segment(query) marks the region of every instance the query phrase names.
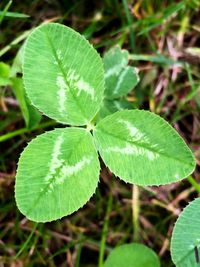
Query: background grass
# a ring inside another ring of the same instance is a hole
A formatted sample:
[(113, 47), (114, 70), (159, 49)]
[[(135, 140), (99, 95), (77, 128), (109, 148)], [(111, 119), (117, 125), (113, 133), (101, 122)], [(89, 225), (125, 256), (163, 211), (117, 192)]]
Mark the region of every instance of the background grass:
[(0, 266), (68, 266), (83, 267), (102, 266), (103, 259), (112, 248), (120, 244), (136, 241), (146, 244), (159, 254), (163, 266), (169, 267), (173, 265), (170, 258), (169, 246), (171, 234), (175, 220), (185, 205), (199, 195), (200, 189), (199, 183), (200, 179), (199, 171), (200, 159), (200, 119), (199, 115), (200, 105), (200, 73), (199, 69), (200, 55), (198, 48), (200, 44), (200, 0), (169, 1), (151, 0), (123, 1), (113, 0), (91, 1), (87, 0), (69, 1), (63, 0), (25, 1), (0, 1), (0, 60), (11, 65), (18, 51), (30, 30), (45, 21), (53, 21), (63, 23), (84, 34), (98, 50), (102, 54), (111, 47), (117, 44), (131, 52), (130, 60), (131, 64), (138, 67), (140, 71), (141, 82), (133, 92), (128, 96), (128, 100), (133, 103), (135, 107), (149, 109), (167, 119), (183, 137), (194, 152), (197, 160), (197, 168), (193, 175), (179, 183), (158, 187), (134, 187), (116, 179), (112, 175), (107, 169), (103, 168), (101, 175), (100, 184), (95, 195), (87, 205), (76, 213), (55, 222), (44, 224), (36, 224), (27, 220), (17, 210), (14, 198), (14, 186), (16, 166), (20, 153), (29, 141), (37, 135), (47, 130), (53, 129), (55, 123), (44, 118), (36, 128), (31, 130), (26, 128), (19, 106), (10, 87), (6, 86), (0, 87), (0, 233)]

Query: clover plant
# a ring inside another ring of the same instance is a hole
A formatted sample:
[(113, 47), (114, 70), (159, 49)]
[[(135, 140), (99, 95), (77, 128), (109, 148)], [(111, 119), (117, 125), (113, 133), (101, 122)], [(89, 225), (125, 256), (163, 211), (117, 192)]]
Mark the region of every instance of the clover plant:
[(104, 78), (105, 76), (105, 86), (104, 97), (102, 105), (96, 117), (96, 122), (107, 116), (117, 111), (125, 109), (132, 109), (133, 105), (126, 99), (127, 94), (138, 84), (139, 80), (138, 69), (134, 67), (128, 66), (129, 54), (127, 50), (123, 50), (118, 46), (112, 48), (107, 52), (105, 54), (103, 58), (104, 69), (105, 73)]
[(179, 181), (193, 172), (195, 165), (195, 161), (192, 153), (178, 133), (163, 119), (157, 115), (148, 111), (135, 109), (131, 110), (123, 110), (113, 113), (117, 108), (104, 112), (112, 101), (118, 104), (114, 107), (124, 107), (125, 98), (122, 97), (132, 90), (139, 80), (137, 69), (128, 65), (128, 52), (117, 48), (106, 54), (103, 61), (97, 52), (84, 37), (70, 28), (56, 23), (49, 23), (34, 29), (25, 43), (23, 58), (23, 79), (26, 92), (33, 106), (47, 116), (67, 126), (66, 128), (58, 128), (40, 135), (31, 141), (20, 156), (16, 178), (16, 185), (15, 189), (17, 206), (24, 215), (31, 220), (39, 222), (47, 222), (61, 218), (74, 212), (83, 206), (91, 197), (95, 193), (99, 180), (100, 165), (98, 157), (98, 152), (106, 165), (114, 175), (120, 177), (123, 181), (142, 186), (161, 185)]

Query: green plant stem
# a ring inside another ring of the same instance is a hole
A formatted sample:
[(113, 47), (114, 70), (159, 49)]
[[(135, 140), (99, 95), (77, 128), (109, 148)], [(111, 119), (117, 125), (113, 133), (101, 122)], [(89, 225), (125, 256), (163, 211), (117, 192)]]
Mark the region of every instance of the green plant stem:
[(187, 178), (190, 183), (196, 190), (196, 191), (200, 193), (200, 186), (192, 176), (190, 176)]
[(14, 131), (10, 133), (8, 133), (4, 135), (0, 136), (0, 142), (3, 142), (8, 140), (16, 136), (30, 132), (36, 130), (43, 128), (48, 128), (46, 127), (52, 126), (58, 124), (54, 121), (48, 121), (50, 122), (46, 122), (42, 123), (31, 129), (24, 127), (26, 128), (22, 128), (18, 130)]
[(100, 248), (99, 257), (98, 267), (102, 267), (103, 266), (104, 256), (106, 240), (107, 235), (108, 231), (109, 223), (109, 219), (112, 207), (113, 197), (112, 199), (112, 194), (110, 194), (108, 201), (108, 202), (105, 218), (103, 227), (101, 240), (100, 244)]
[(4, 48), (0, 50), (0, 57), (9, 51), (12, 47), (16, 45), (25, 39), (26, 39), (26, 38), (30, 33), (32, 30), (33, 29), (25, 31), (23, 33), (15, 39), (8, 45), (4, 47)]
[(130, 43), (132, 51), (135, 51), (135, 38), (134, 33), (132, 28), (132, 24), (133, 22), (132, 17), (129, 11), (128, 6), (127, 0), (122, 0), (126, 16), (129, 28), (130, 34)]
[(137, 185), (133, 185), (132, 190), (132, 210), (133, 222), (133, 226), (134, 230), (133, 239), (134, 242), (138, 242), (139, 240), (139, 214), (140, 210), (139, 199), (139, 187)]
[(35, 224), (29, 236), (25, 242), (22, 246), (21, 248), (15, 256), (14, 259), (17, 259), (21, 254), (27, 246), (31, 239), (38, 225), (38, 223), (35, 223)]
[(187, 63), (186, 62), (184, 66), (187, 73), (188, 78), (191, 88), (191, 90), (184, 99), (182, 103), (183, 106), (186, 102), (188, 102), (189, 101), (197, 95), (199, 91), (200, 85), (200, 83), (195, 84), (193, 77), (193, 75), (191, 65), (190, 65)]
[[(76, 259), (75, 266), (73, 267), (79, 267), (80, 265), (81, 254), (83, 245), (83, 242), (80, 242), (77, 246), (77, 250)], [(81, 233), (80, 239), (84, 238), (83, 237), (83, 236)]]

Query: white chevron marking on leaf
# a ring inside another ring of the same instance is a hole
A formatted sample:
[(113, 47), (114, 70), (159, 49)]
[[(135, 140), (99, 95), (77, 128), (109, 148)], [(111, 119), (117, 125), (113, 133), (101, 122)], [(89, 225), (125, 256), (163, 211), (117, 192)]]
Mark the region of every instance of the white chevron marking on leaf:
[(64, 182), (65, 178), (73, 175), (80, 171), (85, 165), (89, 165), (92, 159), (93, 158), (83, 157), (81, 161), (78, 162), (74, 165), (67, 165), (62, 167), (61, 170), (59, 177), (56, 179), (56, 183), (59, 184)]
[(105, 74), (104, 76), (106, 80), (108, 78), (111, 76), (115, 75), (115, 76), (119, 75), (119, 71), (120, 72), (122, 67), (126, 62), (126, 60), (123, 60), (125, 61), (120, 64), (116, 65), (109, 69), (108, 70)]
[(59, 61), (62, 61), (63, 59), (61, 50), (57, 50), (57, 57), (56, 59), (54, 56), (54, 59), (53, 64), (58, 65), (58, 63), (57, 59), (58, 58)]
[(65, 110), (65, 103), (67, 96), (66, 94), (68, 90), (68, 88), (65, 82), (64, 78), (60, 73), (57, 77), (56, 83), (59, 88), (58, 92), (57, 92), (59, 103), (59, 109), (60, 113), (63, 113)]
[[(58, 163), (57, 167), (54, 172), (46, 177), (46, 179), (47, 183), (48, 181), (49, 187), (47, 191), (49, 193), (53, 192), (53, 188), (54, 189), (56, 185), (63, 184), (66, 179), (67, 178), (76, 174), (83, 169), (85, 165), (89, 165), (92, 160), (92, 158), (87, 157), (83, 157), (81, 160), (73, 165), (67, 165), (64, 160), (62, 159), (58, 161)], [(56, 172), (56, 171), (58, 171), (57, 175)], [(64, 165), (65, 163), (66, 165)], [(60, 167), (60, 171), (59, 169)]]
[(61, 153), (61, 146), (64, 140), (62, 135), (60, 135), (57, 139), (53, 148), (52, 157), (52, 158), (49, 164), (49, 172), (47, 176), (45, 177), (45, 181), (48, 182), (52, 180), (55, 174), (57, 169), (62, 166), (62, 160), (59, 160), (59, 157)]
[[(152, 144), (147, 136), (143, 133), (137, 128), (128, 121), (122, 120), (121, 119), (117, 121), (123, 124), (125, 124), (126, 127), (129, 132), (129, 134), (132, 139), (132, 141), (136, 141), (135, 142), (139, 141), (148, 145), (152, 148), (158, 148), (158, 145), (156, 144)], [(159, 148), (159, 152), (162, 152), (162, 150), (163, 149)], [(158, 155), (159, 157), (159, 154)]]
[(121, 73), (119, 77), (118, 81), (114, 90), (114, 93), (117, 93), (118, 92), (123, 81), (125, 76), (126, 76), (127, 73), (129, 69), (127, 68), (125, 68)]
[(109, 147), (104, 151), (108, 153), (113, 152), (120, 153), (126, 155), (144, 156), (148, 156), (146, 157), (150, 160), (155, 160), (160, 155), (155, 152), (149, 151), (146, 149), (142, 147), (138, 147), (134, 145), (127, 144), (125, 147), (116, 147), (118, 146), (113, 147)]
[(138, 73), (139, 75), (139, 69), (137, 67), (133, 67), (133, 69), (132, 69), (134, 74), (138, 75), (135, 77), (137, 77), (137, 81), (141, 80), (140, 79)]
[(59, 110), (62, 115), (65, 110), (65, 102), (67, 98), (67, 92), (69, 92), (71, 88), (71, 90), (77, 90), (77, 96), (79, 96), (82, 91), (83, 91), (91, 96), (91, 99), (94, 100), (94, 89), (90, 84), (86, 82), (77, 74), (76, 74), (74, 70), (69, 70), (66, 79), (68, 80), (66, 81), (61, 73), (58, 74), (56, 81), (56, 85), (57, 85), (59, 89), (57, 93), (59, 102)]
[(130, 137), (132, 137), (134, 141), (137, 141), (143, 139), (144, 141), (148, 141), (147, 137), (137, 128), (134, 126), (128, 121), (119, 119), (118, 122), (124, 124), (127, 129), (129, 132)]
[(120, 63), (121, 64), (114, 65), (112, 68), (108, 69), (108, 72), (107, 70), (104, 76), (106, 80), (108, 78), (111, 76), (115, 76), (114, 75), (116, 76), (119, 75), (120, 72), (123, 67), (127, 64), (127, 60), (126, 58), (122, 58), (122, 59)]
[(49, 187), (47, 191), (49, 193), (53, 191), (55, 185), (63, 183), (66, 178), (70, 176), (74, 175), (81, 170), (84, 166), (90, 164), (93, 158), (89, 157), (84, 157), (78, 162), (73, 165), (67, 165), (63, 159), (58, 159), (61, 154), (61, 147), (64, 140), (62, 135), (57, 138), (57, 139), (53, 148), (52, 157), (52, 159), (49, 164), (49, 172), (47, 176), (44, 179), (47, 184), (49, 184)]
[(90, 84), (85, 81), (77, 74), (76, 73), (74, 70), (69, 70), (67, 77), (68, 80), (70, 84), (70, 86), (74, 87), (78, 92), (77, 93), (78, 97), (82, 91), (83, 91), (90, 95), (93, 101), (94, 99), (94, 89)]
[[(140, 142), (149, 146), (150, 150), (151, 148), (153, 149), (157, 148), (158, 145), (156, 144), (152, 144), (146, 135), (143, 133), (137, 128), (128, 121), (119, 119), (121, 120), (119, 120), (117, 121), (123, 124), (124, 124), (128, 131), (132, 141), (135, 142)], [(162, 149), (159, 149), (159, 153), (155, 152), (148, 151), (148, 150), (143, 148), (138, 148), (141, 152), (141, 149), (142, 149), (141, 155), (142, 153), (146, 153), (148, 158), (151, 160), (152, 159), (154, 159), (160, 156), (160, 154), (158, 154), (162, 152)]]

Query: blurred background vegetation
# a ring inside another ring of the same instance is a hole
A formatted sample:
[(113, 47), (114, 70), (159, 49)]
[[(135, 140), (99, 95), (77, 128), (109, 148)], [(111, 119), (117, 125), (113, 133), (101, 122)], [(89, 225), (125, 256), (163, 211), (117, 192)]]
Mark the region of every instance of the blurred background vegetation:
[[(200, 67), (200, 0), (184, 0), (180, 1), (166, 0), (104, 0), (100, 1), (78, 0), (12, 1), (0, 1), (0, 138), (0, 266), (51, 266), (88, 267), (101, 266), (102, 260), (115, 246), (133, 241), (141, 242), (154, 250), (160, 257), (163, 266), (169, 267), (174, 266), (171, 261), (169, 249), (170, 245), (170, 239), (175, 220), (185, 205), (200, 194), (200, 177), (199, 173), (200, 157)], [(18, 86), (9, 80), (10, 67), (15, 73), (17, 78), (21, 79), (20, 68), (16, 56), (31, 29), (42, 23), (49, 21), (59, 22), (71, 27), (85, 36), (95, 47), (101, 55), (111, 47), (118, 45), (130, 51), (130, 64), (138, 67), (141, 80), (139, 84), (128, 97), (129, 102), (136, 108), (148, 109), (160, 115), (169, 121), (186, 141), (195, 154), (197, 161), (197, 168), (193, 175), (179, 183), (158, 187), (133, 187), (119, 180), (114, 179), (111, 173), (104, 167), (101, 173), (101, 183), (91, 201), (76, 213), (55, 222), (44, 224), (36, 224), (29, 221), (21, 215), (16, 206), (14, 198), (14, 186), (16, 167), (19, 156), (25, 146), (34, 136), (47, 130), (53, 129), (55, 122), (43, 117), (40, 122), (36, 118), (34, 125), (30, 125), (30, 113), (27, 109), (23, 92), (19, 96), (16, 92)]]

